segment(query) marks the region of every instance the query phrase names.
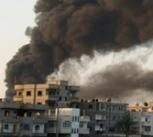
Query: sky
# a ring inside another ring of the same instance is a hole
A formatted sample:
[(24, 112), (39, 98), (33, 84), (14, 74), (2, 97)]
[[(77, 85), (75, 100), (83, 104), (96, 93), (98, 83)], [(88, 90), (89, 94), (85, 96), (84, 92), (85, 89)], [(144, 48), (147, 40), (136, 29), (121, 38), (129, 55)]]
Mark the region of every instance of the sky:
[(37, 0), (0, 0), (0, 44), (0, 98), (4, 97), (6, 89), (4, 80), (5, 78), (5, 71), (7, 62), (12, 58), (21, 46), (28, 43), (29, 42), (29, 38), (26, 36), (25, 35), (25, 31), (28, 26), (34, 26), (35, 23), (34, 22), (35, 17), (34, 12), (34, 5), (36, 1)]

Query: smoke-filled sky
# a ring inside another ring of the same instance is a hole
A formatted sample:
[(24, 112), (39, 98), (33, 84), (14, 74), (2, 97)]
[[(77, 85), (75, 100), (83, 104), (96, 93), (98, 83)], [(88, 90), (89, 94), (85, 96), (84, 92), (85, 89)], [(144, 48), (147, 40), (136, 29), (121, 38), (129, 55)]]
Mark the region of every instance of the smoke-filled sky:
[(5, 72), (6, 64), (12, 57), (17, 52), (18, 48), (22, 46), (24, 44), (29, 42), (29, 38), (25, 36), (25, 30), (27, 27), (28, 26), (34, 26), (34, 18), (35, 18), (33, 10), (36, 0), (0, 0), (0, 43), (1, 43), (0, 46), (0, 97), (3, 97), (4, 95), (5, 90), (6, 90), (4, 81), (5, 77)]
[[(13, 93), (13, 87), (15, 83), (21, 83), (19, 84), (38, 82), (36, 83), (45, 82), (47, 76), (53, 73), (57, 70), (57, 75), (60, 69), (64, 70), (62, 76), (64, 73), (64, 78), (67, 77), (65, 71), (67, 71), (71, 78), (69, 82), (73, 82), (72, 75), (78, 80), (78, 84), (82, 86), (79, 95), (81, 97), (89, 98), (94, 97), (102, 97), (111, 96), (115, 98), (127, 97), (134, 94), (134, 93), (142, 91), (146, 93), (152, 93), (153, 89), (152, 82), (153, 81), (152, 70), (144, 68), (146, 62), (151, 62), (152, 56), (147, 57), (152, 53), (153, 25), (153, 0), (38, 0), (34, 8), (36, 20), (36, 26), (25, 32), (30, 38), (30, 43), (23, 43), (23, 45), (7, 64), (6, 75), (6, 81), (8, 89), (7, 92), (7, 97), (12, 97)], [(84, 57), (88, 58), (87, 61), (83, 59)], [(130, 55), (132, 58), (128, 59)], [(69, 60), (73, 60), (70, 63)]]

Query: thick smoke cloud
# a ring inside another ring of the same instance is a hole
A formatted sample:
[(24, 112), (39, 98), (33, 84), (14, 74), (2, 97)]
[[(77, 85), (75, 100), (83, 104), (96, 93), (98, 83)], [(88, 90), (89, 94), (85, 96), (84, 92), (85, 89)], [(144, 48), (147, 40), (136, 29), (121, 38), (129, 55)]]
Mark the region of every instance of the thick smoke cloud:
[[(143, 91), (147, 95), (152, 92), (153, 88), (152, 79), (153, 81), (153, 67), (152, 62), (153, 54), (153, 44), (149, 42), (144, 44), (141, 47), (137, 46), (135, 48), (129, 49), (124, 50), (117, 52), (102, 53), (95, 51), (93, 57), (85, 56), (85, 55), (78, 59), (72, 58), (66, 61), (61, 64), (58, 70), (51, 74), (48, 78), (52, 78), (53, 77), (59, 79), (63, 79), (68, 80), (72, 84), (81, 85), (81, 92), (78, 93), (79, 97), (86, 98), (98, 98), (102, 97), (103, 98), (107, 97), (120, 98), (132, 96), (135, 94), (140, 95)], [(139, 96), (139, 100), (140, 98), (143, 96)]]
[(99, 96), (104, 97), (109, 97), (120, 98), (126, 96), (130, 96), (134, 94), (136, 92), (134, 91), (140, 90), (147, 91), (151, 92), (153, 88), (152, 82), (153, 78), (153, 71), (146, 71), (141, 69), (141, 66), (139, 66), (134, 63), (131, 63), (127, 62), (125, 63), (112, 66), (109, 66), (109, 68), (103, 72), (99, 72), (92, 77), (88, 78), (91, 80), (83, 87), (82, 88), (83, 93), (80, 93), (80, 96), (87, 97), (89, 98), (96, 97), (98, 98)]
[(15, 83), (20, 83), (43, 82), (46, 80), (46, 76), (52, 72), (65, 60), (72, 57), (79, 57), (84, 54), (93, 55), (93, 50), (107, 51), (116, 51), (131, 47), (135, 44), (138, 44), (147, 41), (153, 37), (153, 15), (152, 17), (153, 9), (153, 2), (150, 0), (38, 0), (38, 1), (35, 7), (35, 11), (37, 15), (36, 20), (37, 26), (32, 30), (31, 37), (31, 42), (21, 48), (7, 65), (6, 76), (6, 81), (8, 88), (7, 97), (11, 96), (13, 86)]

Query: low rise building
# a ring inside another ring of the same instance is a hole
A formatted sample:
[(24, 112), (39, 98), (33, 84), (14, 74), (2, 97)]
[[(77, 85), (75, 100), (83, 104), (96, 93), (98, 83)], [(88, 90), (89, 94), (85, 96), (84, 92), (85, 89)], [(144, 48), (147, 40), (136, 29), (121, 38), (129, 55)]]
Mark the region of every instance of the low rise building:
[(142, 136), (147, 136), (145, 137), (153, 136), (153, 123), (152, 125), (153, 121), (153, 112), (130, 112), (135, 124), (132, 126), (132, 128), (133, 132), (141, 135)]
[(0, 102), (0, 136), (11, 137), (27, 136), (36, 137), (40, 136), (41, 137), (46, 137), (47, 135), (45, 131), (45, 126), (47, 122), (46, 116), (47, 112), (48, 106), (44, 105), (38, 105), (22, 104), (18, 104), (11, 102)]
[(95, 99), (94, 99), (90, 101), (88, 101), (82, 100), (78, 105), (79, 109), (80, 107), (80, 112), (81, 116), (89, 116), (90, 118), (89, 126), (90, 130), (90, 133), (97, 134), (95, 133), (113, 132), (117, 132), (116, 125), (119, 120), (121, 120), (124, 115), (127, 111), (127, 104), (123, 103), (119, 103), (111, 102), (111, 100), (107, 101)]
[(72, 102), (78, 101), (78, 97), (77, 99), (76, 94), (79, 91), (80, 87), (78, 86), (73, 86), (69, 85), (67, 81), (57, 80), (51, 79), (53, 80), (49, 80), (47, 83), (39, 84), (29, 84), (15, 85), (15, 90), (16, 94), (13, 98), (13, 101), (17, 103), (30, 104), (46, 104), (50, 106), (50, 108), (63, 107), (69, 107), (69, 104)]
[(80, 135), (89, 134), (88, 123), (90, 121), (89, 117), (80, 117), (80, 109), (74, 108), (58, 108), (60, 109), (56, 109), (56, 115), (54, 116), (50, 116), (50, 118), (48, 124), (47, 131), (49, 136), (56, 136), (58, 133), (58, 136), (65, 137), (78, 137)]

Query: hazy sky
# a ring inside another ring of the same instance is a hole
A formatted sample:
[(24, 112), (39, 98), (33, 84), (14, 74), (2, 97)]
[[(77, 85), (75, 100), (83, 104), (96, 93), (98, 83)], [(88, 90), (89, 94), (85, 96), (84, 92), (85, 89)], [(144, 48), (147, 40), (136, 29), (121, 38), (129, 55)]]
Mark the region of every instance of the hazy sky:
[(5, 73), (6, 63), (8, 62), (21, 46), (29, 42), (29, 38), (25, 36), (25, 30), (27, 27), (28, 26), (34, 26), (34, 20), (35, 16), (33, 10), (36, 0), (0, 0), (0, 97), (3, 97), (6, 89), (4, 81), (5, 77)]

